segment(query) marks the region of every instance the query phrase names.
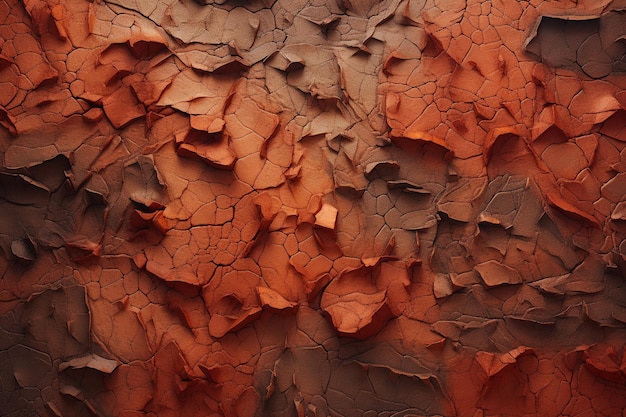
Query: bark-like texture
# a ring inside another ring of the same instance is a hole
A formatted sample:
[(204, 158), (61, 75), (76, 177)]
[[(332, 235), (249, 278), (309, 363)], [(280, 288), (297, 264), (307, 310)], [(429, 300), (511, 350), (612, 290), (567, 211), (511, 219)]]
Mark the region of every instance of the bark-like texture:
[(320, 0), (0, 0), (0, 412), (1, 416), (469, 416), (625, 416), (626, 401), (626, 2), (617, 0)]

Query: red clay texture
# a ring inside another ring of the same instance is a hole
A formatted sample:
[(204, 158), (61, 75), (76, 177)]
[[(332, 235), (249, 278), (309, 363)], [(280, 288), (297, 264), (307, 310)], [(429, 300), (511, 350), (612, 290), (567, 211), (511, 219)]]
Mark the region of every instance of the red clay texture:
[(0, 0), (0, 416), (240, 417), (561, 416), (626, 417), (626, 0)]

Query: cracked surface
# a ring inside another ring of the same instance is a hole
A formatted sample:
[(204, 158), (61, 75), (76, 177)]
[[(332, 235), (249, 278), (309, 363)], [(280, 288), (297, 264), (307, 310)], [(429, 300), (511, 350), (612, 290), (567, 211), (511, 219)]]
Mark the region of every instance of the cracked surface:
[(361, 1), (214, 0), (0, 0), (0, 416), (382, 416), (625, 416), (626, 399), (626, 1), (405, 0)]

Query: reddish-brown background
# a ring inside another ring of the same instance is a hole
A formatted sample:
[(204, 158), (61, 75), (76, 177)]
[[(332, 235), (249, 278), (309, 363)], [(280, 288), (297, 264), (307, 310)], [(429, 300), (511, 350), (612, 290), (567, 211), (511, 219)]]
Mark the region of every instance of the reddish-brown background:
[(626, 2), (602, 0), (455, 0), (311, 1), (161, 0), (1, 0), (0, 9), (0, 416), (431, 416), (624, 416), (626, 404), (626, 149)]

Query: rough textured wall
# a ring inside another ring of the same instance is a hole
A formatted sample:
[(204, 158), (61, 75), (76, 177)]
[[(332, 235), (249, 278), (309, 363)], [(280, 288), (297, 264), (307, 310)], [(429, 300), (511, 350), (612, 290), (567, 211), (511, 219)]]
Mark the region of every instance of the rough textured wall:
[(0, 415), (5, 416), (493, 416), (623, 416), (626, 400), (626, 1), (573, 0), (309, 0), (0, 0)]

